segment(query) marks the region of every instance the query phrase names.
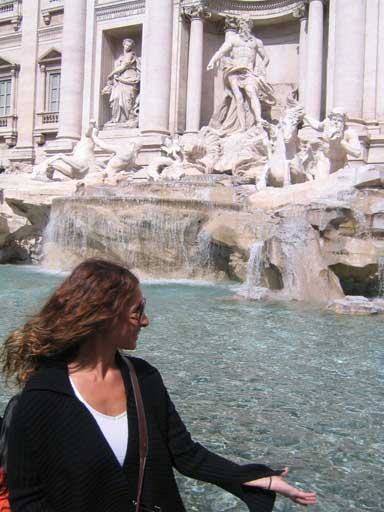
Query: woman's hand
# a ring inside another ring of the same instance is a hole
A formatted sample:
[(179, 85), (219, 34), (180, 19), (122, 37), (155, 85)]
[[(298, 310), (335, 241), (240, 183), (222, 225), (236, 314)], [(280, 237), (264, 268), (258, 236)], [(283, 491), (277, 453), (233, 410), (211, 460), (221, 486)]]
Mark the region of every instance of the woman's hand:
[(243, 485), (254, 486), (270, 490), (287, 497), (296, 503), (303, 505), (311, 505), (316, 503), (317, 499), (315, 492), (304, 492), (293, 486), (284, 480), (288, 473), (288, 469), (286, 466), (280, 476), (275, 476), (262, 478), (244, 483)]

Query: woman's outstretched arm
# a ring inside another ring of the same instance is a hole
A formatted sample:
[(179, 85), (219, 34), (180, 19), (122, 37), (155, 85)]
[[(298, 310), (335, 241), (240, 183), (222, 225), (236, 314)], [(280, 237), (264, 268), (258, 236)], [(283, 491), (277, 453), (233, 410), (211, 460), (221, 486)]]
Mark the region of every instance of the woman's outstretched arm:
[(268, 512), (272, 511), (275, 499), (275, 491), (264, 489), (260, 486), (243, 486), (244, 482), (246, 482), (271, 476), (280, 475), (282, 471), (275, 471), (263, 464), (255, 464), (239, 465), (213, 453), (197, 442), (193, 441), (183, 422), (177, 412), (166, 390), (165, 390), (168, 407), (168, 445), (173, 465), (179, 472), (189, 477), (214, 484), (220, 487), (241, 499), (248, 507), (251, 512)]
[(168, 445), (172, 458), (174, 467), (182, 474), (200, 480), (212, 483), (237, 496), (247, 504), (251, 512), (267, 512), (273, 509), (276, 493), (286, 496), (295, 502), (304, 505), (316, 504), (316, 493), (310, 492), (304, 492), (289, 484), (284, 478), (288, 472), (287, 468), (276, 471), (263, 464), (255, 464), (239, 465), (213, 453), (192, 439), (169, 396), (167, 391), (164, 387), (168, 405)]
[(284, 478), (288, 473), (288, 468), (286, 467), (281, 474), (282, 475), (258, 479), (247, 482), (243, 485), (258, 487), (265, 489), (269, 489), (290, 499), (294, 502), (303, 505), (311, 505), (317, 503), (317, 497), (316, 492), (305, 492), (289, 484)]

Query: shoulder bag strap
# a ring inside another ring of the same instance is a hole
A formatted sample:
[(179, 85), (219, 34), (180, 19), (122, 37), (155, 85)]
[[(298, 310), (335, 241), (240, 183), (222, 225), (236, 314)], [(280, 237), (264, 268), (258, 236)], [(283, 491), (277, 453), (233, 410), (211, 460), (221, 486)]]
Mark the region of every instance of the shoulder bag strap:
[(146, 462), (148, 450), (148, 437), (146, 417), (142, 399), (142, 396), (136, 372), (133, 364), (128, 358), (122, 355), (124, 361), (129, 368), (137, 411), (139, 431), (139, 443), (140, 465), (139, 472), (138, 489), (136, 503), (136, 512), (140, 512), (140, 506), (143, 483)]

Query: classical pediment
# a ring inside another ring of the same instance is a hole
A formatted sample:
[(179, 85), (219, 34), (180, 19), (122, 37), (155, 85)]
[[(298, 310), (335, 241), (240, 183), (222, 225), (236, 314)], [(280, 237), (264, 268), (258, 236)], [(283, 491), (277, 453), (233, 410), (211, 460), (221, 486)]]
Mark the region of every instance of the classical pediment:
[(61, 57), (62, 57), (61, 53), (57, 50), (53, 48), (52, 48), (45, 53), (40, 58), (38, 62), (41, 65), (53, 64), (58, 63), (61, 61)]
[(0, 58), (0, 71), (9, 71), (13, 69), (17, 69), (19, 64), (13, 63), (1, 57)]

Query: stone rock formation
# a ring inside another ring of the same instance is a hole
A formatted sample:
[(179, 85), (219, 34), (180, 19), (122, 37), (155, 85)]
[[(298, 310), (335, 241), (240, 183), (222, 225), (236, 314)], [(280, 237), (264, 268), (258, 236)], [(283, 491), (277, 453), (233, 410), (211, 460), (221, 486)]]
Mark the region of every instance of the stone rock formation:
[(332, 311), (338, 314), (359, 315), (369, 315), (384, 314), (384, 300), (382, 299), (370, 300), (363, 296), (346, 296), (342, 299), (338, 299), (330, 302), (327, 306), (327, 310)]

